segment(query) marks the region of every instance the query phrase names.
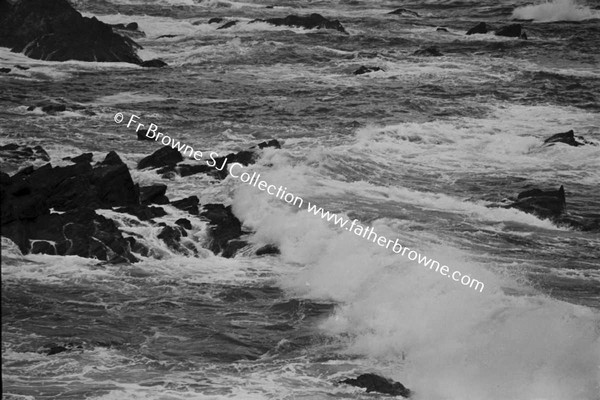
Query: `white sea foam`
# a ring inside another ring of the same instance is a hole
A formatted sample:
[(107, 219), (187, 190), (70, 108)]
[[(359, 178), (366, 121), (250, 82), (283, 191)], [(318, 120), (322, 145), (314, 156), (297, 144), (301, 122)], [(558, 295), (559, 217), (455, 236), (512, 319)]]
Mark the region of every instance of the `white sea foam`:
[(554, 0), (543, 2), (539, 4), (525, 6), (517, 8), (513, 11), (513, 17), (520, 19), (531, 19), (537, 22), (570, 21), (579, 21), (591, 19), (600, 18), (600, 12), (593, 10), (586, 6), (578, 4), (577, 0)]

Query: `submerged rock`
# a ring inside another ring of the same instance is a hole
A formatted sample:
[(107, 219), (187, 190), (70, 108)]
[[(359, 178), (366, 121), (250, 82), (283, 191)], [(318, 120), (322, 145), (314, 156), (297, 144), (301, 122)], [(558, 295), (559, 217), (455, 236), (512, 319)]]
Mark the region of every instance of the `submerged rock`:
[(367, 73), (379, 71), (383, 71), (383, 69), (379, 67), (363, 66), (360, 67), (360, 68), (353, 72), (355, 73), (352, 74), (357, 75), (365, 74)]
[(208, 24), (217, 23), (221, 23), (223, 20), (224, 19), (219, 17), (216, 17), (209, 19)]
[(388, 14), (401, 15), (408, 15), (414, 17), (420, 17), (420, 15), (416, 12), (403, 8), (399, 8), (395, 10), (388, 13)]
[(484, 34), (488, 32), (488, 28), (485, 22), (480, 22), (479, 24), (473, 27), (466, 32), (466, 35), (479, 34)]
[(167, 66), (169, 65), (165, 62), (159, 59), (154, 59), (150, 60), (144, 61), (140, 64), (140, 66), (148, 68), (162, 68)]
[(216, 29), (219, 30), (227, 29), (229, 28), (236, 25), (239, 22), (236, 20), (232, 21), (230, 21), (219, 27)]
[(395, 382), (393, 381), (375, 374), (363, 374), (354, 379), (346, 379), (340, 382), (346, 384), (367, 389), (367, 393), (376, 392), (395, 396), (410, 397), (411, 395), (411, 391), (399, 382)]
[(434, 46), (433, 46), (428, 47), (423, 49), (420, 49), (414, 52), (413, 55), (420, 56), (444, 56), (438, 48)]

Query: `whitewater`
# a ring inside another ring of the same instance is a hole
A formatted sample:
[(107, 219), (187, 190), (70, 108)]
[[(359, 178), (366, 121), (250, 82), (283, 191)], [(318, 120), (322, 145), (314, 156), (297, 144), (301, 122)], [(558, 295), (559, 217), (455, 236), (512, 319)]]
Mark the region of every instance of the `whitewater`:
[[(67, 158), (91, 151), (96, 162), (116, 150), (138, 185), (165, 184), (170, 200), (196, 195), (202, 204), (230, 204), (248, 243), (231, 259), (210, 252), (209, 222), (166, 203), (168, 215), (154, 220), (169, 225), (187, 217), (192, 225), (182, 243), (195, 251), (185, 255), (167, 246), (152, 223), (107, 208), (100, 213), (152, 250), (136, 264), (112, 264), (75, 256), (23, 255), (9, 239), (2, 238), (3, 399), (371, 399), (379, 396), (337, 382), (369, 371), (403, 383), (417, 400), (600, 400), (600, 236), (597, 231), (583, 231), (507, 207), (523, 190), (565, 188), (568, 214), (579, 220), (600, 219), (600, 146), (542, 145), (548, 136), (570, 130), (592, 142), (600, 143), (600, 43), (598, 2), (588, 1), (392, 1), (127, 0), (73, 2), (82, 13), (108, 23), (137, 23), (146, 36), (137, 38), (143, 59), (163, 58), (168, 68), (144, 69), (131, 64), (39, 61), (0, 47), (0, 65), (14, 70), (0, 76), (0, 145), (17, 142), (43, 146), (54, 165), (69, 165)], [(223, 155), (248, 149), (264, 141), (277, 138), (282, 148), (264, 148), (252, 168), (266, 182), (304, 200), (301, 208), (231, 176), (219, 182), (205, 174), (182, 176), (135, 168), (140, 160), (162, 147), (158, 140), (138, 141), (134, 122), (129, 129), (114, 122), (116, 112), (135, 115), (204, 155), (186, 162), (205, 163), (210, 152)], [(377, 233), (486, 284), (484, 291), (473, 290), (409, 258), (345, 229), (355, 220)], [(252, 20), (315, 12), (340, 21), (349, 33), (273, 26)], [(521, 22), (529, 40), (465, 32), (482, 21), (494, 28)], [(69, 103), (67, 110), (51, 114), (27, 108), (40, 100)], [(74, 350), (48, 356), (44, 346), (70, 344)], [(422, 56), (414, 52), (435, 46), (442, 56)], [(13, 174), (26, 165), (11, 166), (3, 159), (3, 172)], [(277, 247), (279, 254), (255, 255), (264, 246)], [(375, 72), (353, 75), (362, 65), (382, 68)], [(400, 6), (419, 15), (387, 14)], [(239, 22), (229, 29), (216, 29), (234, 19)]]

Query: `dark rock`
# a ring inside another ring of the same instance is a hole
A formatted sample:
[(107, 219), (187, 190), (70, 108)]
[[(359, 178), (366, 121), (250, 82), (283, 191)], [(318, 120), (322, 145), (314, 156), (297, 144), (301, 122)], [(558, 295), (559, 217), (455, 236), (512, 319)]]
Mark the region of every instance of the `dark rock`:
[(29, 68), (30, 67), (18, 65), (15, 65), (16, 68), (22, 70), (28, 70)]
[(3, 162), (20, 163), (27, 161), (36, 161), (34, 160), (50, 161), (50, 157), (46, 151), (39, 145), (32, 147), (11, 143), (0, 147), (0, 157), (2, 158)]
[(353, 72), (355, 73), (352, 74), (357, 75), (365, 74), (367, 73), (379, 71), (383, 71), (384, 70), (379, 67), (373, 67), (361, 66), (360, 68)]
[(157, 237), (165, 242), (166, 245), (172, 249), (179, 252), (184, 251), (180, 243), (182, 236), (187, 236), (187, 234), (183, 228), (169, 226), (165, 226), (158, 235)]
[(247, 247), (248, 246), (248, 242), (244, 240), (235, 239), (227, 242), (221, 253), (221, 256), (225, 258), (230, 258), (234, 257), (237, 252), (243, 248)]
[(41, 240), (36, 240), (31, 243), (31, 249), (30, 253), (33, 254), (41, 254), (56, 255), (56, 249), (55, 245), (47, 241)]
[(484, 34), (488, 32), (488, 28), (485, 22), (480, 22), (479, 24), (470, 29), (466, 32), (467, 35), (478, 34)]
[(399, 395), (407, 398), (411, 396), (411, 391), (399, 382), (395, 382), (375, 374), (363, 374), (354, 379), (346, 379), (340, 382), (341, 383), (347, 384), (358, 387), (365, 388), (368, 393), (375, 392), (397, 396)]
[(153, 60), (144, 61), (140, 64), (142, 67), (151, 68), (160, 68), (168, 66), (168, 64), (161, 60), (157, 59), (151, 59)]
[(53, 343), (44, 345), (40, 351), (43, 352), (47, 355), (52, 355), (59, 354), (63, 352), (69, 352), (75, 350), (83, 350), (83, 346), (80, 344), (76, 344), (71, 342), (60, 345)]
[[(199, 173), (207, 173), (214, 169), (205, 164), (198, 164), (194, 165), (186, 164), (180, 164), (176, 166), (176, 170), (179, 174), (179, 175), (183, 177), (193, 175)], [(164, 173), (164, 171), (160, 171), (159, 173)]]
[(115, 210), (116, 212), (125, 213), (136, 216), (140, 221), (146, 221), (154, 218), (161, 217), (167, 215), (166, 211), (162, 208), (158, 207), (143, 205), (139, 205), (135, 206), (129, 206), (117, 208)]
[(271, 140), (259, 143), (257, 146), (259, 149), (263, 149), (269, 147), (275, 148), (277, 149), (281, 149), (281, 145), (278, 140), (274, 139), (271, 139)]
[(179, 209), (187, 212), (193, 215), (199, 215), (199, 198), (194, 195), (189, 197), (179, 200), (174, 201), (170, 204)]
[(399, 8), (395, 10), (388, 13), (388, 14), (403, 15), (407, 15), (415, 17), (420, 17), (418, 13), (404, 8)]
[(496, 36), (512, 37), (520, 37), (522, 32), (522, 26), (519, 24), (512, 24), (498, 29), (495, 33)]
[(184, 218), (180, 218), (174, 223), (181, 227), (185, 229), (190, 230), (192, 229), (192, 225), (190, 221), (189, 220)]
[(265, 22), (277, 26), (286, 26), (310, 29), (327, 29), (336, 30), (346, 34), (348, 33), (338, 20), (330, 20), (319, 14), (314, 13), (308, 16), (302, 16), (290, 15), (284, 18), (272, 18), (264, 20), (255, 20), (255, 22)]
[(95, 186), (98, 197), (103, 204), (111, 207), (123, 205), (135, 205), (139, 204), (139, 190), (134, 184), (128, 169), (127, 165), (123, 163), (118, 155), (113, 150), (106, 156), (105, 160), (94, 168), (91, 179), (91, 183)]
[(170, 34), (164, 34), (166, 35), (161, 35), (157, 37), (157, 39), (164, 38), (171, 38), (179, 36), (180, 35)]
[(34, 106), (29, 106), (28, 108), (27, 106), (27, 111), (34, 111), (36, 107)]
[(72, 158), (70, 157), (66, 157), (62, 159), (65, 160), (69, 160), (75, 163), (77, 163), (84, 162), (89, 163), (92, 161), (93, 157), (93, 153), (84, 153), (80, 155)]
[(0, 73), (10, 73), (11, 71), (11, 69), (9, 68), (0, 68)]
[(234, 26), (239, 22), (236, 20), (234, 21), (230, 21), (221, 26), (216, 29), (218, 30), (227, 29), (233, 26)]
[(152, 184), (154, 185), (144, 187), (140, 187), (140, 201), (142, 205), (157, 204), (168, 204), (169, 202), (168, 198), (165, 196), (167, 188), (167, 186), (163, 184)]
[(172, 147), (164, 146), (150, 155), (142, 159), (138, 164), (137, 169), (156, 168), (166, 166), (172, 166), (184, 160), (180, 152)]
[(20, 219), (32, 219), (49, 212), (49, 208), (54, 208), (59, 211), (71, 210), (83, 206), (93, 208), (107, 208), (118, 206), (135, 205), (139, 204), (139, 194), (126, 165), (120, 161), (118, 155), (109, 153), (105, 160), (93, 168), (89, 163), (83, 162), (63, 167), (52, 167), (49, 163), (37, 169), (30, 167), (23, 169), (12, 177), (7, 185), (3, 186), (2, 209), (2, 223)]
[(134, 49), (141, 47), (132, 40), (113, 32), (111, 26), (100, 21), (95, 18), (84, 17), (71, 6), (67, 0), (21, 0), (12, 5), (6, 1), (2, 6), (3, 10), (0, 19), (0, 46), (10, 48), (15, 52), (22, 52), (30, 58), (53, 61), (79, 60), (84, 61), (142, 63)]
[(72, 255), (114, 262), (134, 262), (138, 260), (131, 254), (129, 244), (123, 237), (114, 222), (97, 214), (92, 209), (81, 208), (60, 214), (55, 213), (42, 215), (32, 219), (15, 220), (9, 223), (3, 223), (1, 227), (2, 235), (15, 242), (23, 254), (27, 254), (32, 250), (31, 241), (41, 240), (55, 243), (55, 246), (36, 245), (35, 250), (43, 253), (62, 255)]
[(211, 225), (210, 231), (211, 237), (211, 242), (209, 248), (212, 251), (216, 254), (218, 254), (227, 248), (228, 242), (232, 240), (237, 239), (242, 235), (241, 223), (233, 213), (230, 206), (225, 207), (223, 204), (208, 204), (204, 206), (204, 210), (200, 215), (209, 221)]
[(564, 188), (562, 185), (558, 190), (553, 191), (553, 190), (546, 191), (538, 189), (533, 189), (522, 192), (517, 196), (517, 201), (506, 207), (509, 208), (515, 208), (527, 213), (533, 214), (541, 218), (552, 219), (560, 217), (566, 211), (566, 202)]
[(443, 55), (438, 48), (434, 46), (433, 46), (428, 47), (423, 49), (420, 49), (414, 52), (413, 55), (420, 56), (443, 56)]
[(209, 19), (208, 24), (217, 23), (221, 23), (223, 20), (224, 19), (219, 17), (216, 17)]
[(49, 104), (47, 105), (46, 105), (41, 108), (43, 112), (49, 113), (62, 112), (66, 110), (66, 105), (62, 104)]
[(436, 31), (441, 32), (449, 32), (447, 28), (443, 27), (438, 27), (436, 30)]
[(155, 141), (155, 139), (153, 138), (148, 137), (147, 134), (149, 132), (149, 128), (147, 131), (138, 131), (136, 132), (137, 136), (137, 140)]
[[(588, 144), (595, 145), (591, 142), (589, 142), (582, 137), (574, 137), (574, 131), (570, 129), (570, 131), (553, 135), (545, 140), (544, 139), (544, 144), (549, 145), (553, 145), (556, 143), (563, 143), (567, 144), (571, 146), (582, 146)], [(579, 139), (580, 141), (575, 140)]]
[(280, 254), (280, 251), (278, 247), (274, 245), (270, 244), (268, 244), (258, 249), (255, 254), (258, 256), (264, 255), (275, 254)]

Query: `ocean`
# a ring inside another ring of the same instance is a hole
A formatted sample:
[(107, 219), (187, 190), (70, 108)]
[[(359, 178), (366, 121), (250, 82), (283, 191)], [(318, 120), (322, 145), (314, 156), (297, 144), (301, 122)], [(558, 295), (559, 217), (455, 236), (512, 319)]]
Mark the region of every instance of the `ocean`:
[[(569, 130), (600, 144), (600, 5), (597, 1), (455, 0), (335, 0), (331, 1), (213, 0), (79, 0), (73, 3), (81, 13), (111, 24), (137, 22), (145, 36), (136, 38), (143, 59), (160, 58), (170, 66), (156, 70), (120, 63), (39, 61), (0, 47), (0, 67), (27, 66), (0, 76), (0, 144), (42, 145), (55, 165), (67, 165), (63, 158), (91, 151), (97, 161), (114, 149), (129, 166), (134, 181), (142, 186), (164, 182), (170, 200), (196, 195), (202, 203), (230, 204), (252, 243), (231, 259), (215, 255), (207, 247), (207, 222), (195, 217), (186, 244), (195, 254), (176, 252), (158, 238), (159, 227), (110, 209), (97, 212), (116, 221), (123, 232), (141, 237), (152, 253), (133, 264), (113, 264), (76, 256), (23, 255), (9, 239), (2, 238), (2, 399), (372, 399), (385, 397), (337, 382), (364, 373), (375, 373), (405, 384), (419, 400), (600, 400), (600, 232), (576, 229), (506, 207), (522, 190), (565, 188), (568, 214), (583, 220), (600, 219), (600, 146), (542, 145), (546, 137)], [(212, 151), (225, 155), (276, 138), (282, 149), (267, 148), (252, 169), (263, 179), (327, 210), (376, 230), (485, 283), (485, 290), (478, 292), (231, 177), (219, 182), (204, 174), (162, 177), (153, 170), (136, 170), (137, 161), (161, 147), (156, 141), (138, 141), (134, 130), (112, 120), (116, 112), (134, 115), (207, 155)], [(348, 33), (277, 26), (251, 20), (315, 13), (340, 21)], [(464, 35), (482, 20), (495, 28), (513, 23), (519, 18), (528, 40), (484, 34)], [(42, 100), (77, 106), (54, 114), (26, 108)], [(255, 256), (255, 250), (269, 243), (278, 246), (279, 255)], [(167, 205), (167, 224), (190, 215)], [(43, 349), (51, 344), (73, 350), (49, 356)], [(359, 76), (352, 73), (362, 65), (382, 69)], [(442, 56), (414, 55), (434, 45)], [(387, 14), (400, 6), (416, 13)], [(232, 20), (240, 21), (229, 29), (216, 29)], [(223, 23), (207, 23), (218, 16)]]

